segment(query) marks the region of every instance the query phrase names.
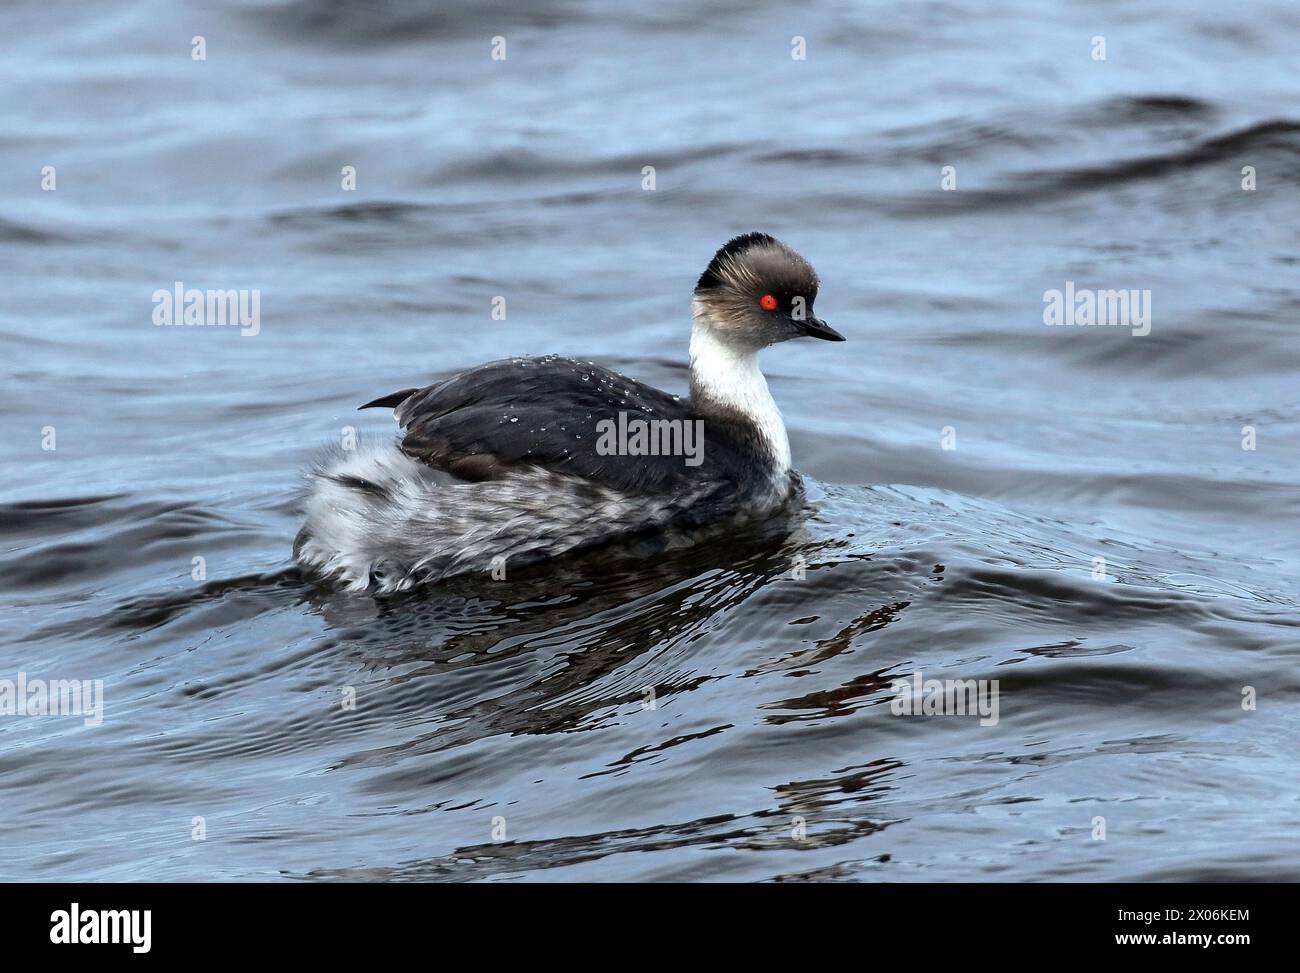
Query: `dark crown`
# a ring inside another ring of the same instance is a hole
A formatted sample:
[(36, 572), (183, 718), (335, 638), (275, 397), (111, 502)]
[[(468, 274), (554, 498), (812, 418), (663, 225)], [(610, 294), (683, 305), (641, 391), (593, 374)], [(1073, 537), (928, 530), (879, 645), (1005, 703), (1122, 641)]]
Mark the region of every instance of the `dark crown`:
[(733, 238), (717, 252), (696, 285), (696, 295), (703, 297), (718, 293), (756, 291), (751, 297), (767, 292), (779, 297), (801, 294), (809, 303), (816, 297), (819, 285), (817, 274), (807, 260), (787, 245), (765, 233), (749, 233)]
[(721, 286), (723, 279), (721, 275), (724, 263), (729, 259), (735, 258), (755, 247), (780, 247), (778, 241), (767, 233), (751, 232), (734, 237), (721, 247), (714, 256), (697, 283), (696, 290), (705, 290)]

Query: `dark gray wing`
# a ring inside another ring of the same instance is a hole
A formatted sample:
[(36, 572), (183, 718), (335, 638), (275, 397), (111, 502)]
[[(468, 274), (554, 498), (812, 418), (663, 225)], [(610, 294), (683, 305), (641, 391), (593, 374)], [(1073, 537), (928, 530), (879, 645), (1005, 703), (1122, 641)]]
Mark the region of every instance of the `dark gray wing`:
[(591, 363), (550, 357), (510, 359), (485, 364), (423, 389), (396, 393), (375, 401), (374, 405), (395, 405), (395, 416), (404, 432), (401, 448), (407, 455), (466, 480), (496, 479), (521, 466), (534, 466), (572, 475), (625, 492), (694, 492), (711, 484), (721, 487), (740, 461), (740, 446), (705, 422), (702, 464), (687, 466), (684, 455), (601, 455), (601, 420), (654, 420), (695, 421), (689, 402)]

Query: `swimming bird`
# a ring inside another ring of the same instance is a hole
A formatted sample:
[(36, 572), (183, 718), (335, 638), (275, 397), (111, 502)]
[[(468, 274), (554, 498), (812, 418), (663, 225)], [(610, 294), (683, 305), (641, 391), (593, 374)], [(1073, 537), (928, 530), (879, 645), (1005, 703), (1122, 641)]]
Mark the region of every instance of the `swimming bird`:
[(647, 532), (686, 530), (726, 521), (770, 516), (784, 506), (797, 488), (785, 426), (757, 361), (761, 349), (800, 336), (841, 342), (845, 338), (812, 313), (820, 282), (811, 264), (790, 247), (763, 232), (736, 236), (717, 251), (694, 287), (689, 355), (690, 395), (684, 399), (586, 361), (555, 357), (505, 359), (481, 365), (426, 387), (405, 389), (370, 401), (360, 408), (391, 408), (402, 432), (399, 441), (373, 448), (336, 451), (318, 461), (308, 476), (304, 524), (294, 544), (295, 556), (307, 570), (353, 589), (390, 593), (460, 573), (484, 570), (502, 578), (507, 569)]

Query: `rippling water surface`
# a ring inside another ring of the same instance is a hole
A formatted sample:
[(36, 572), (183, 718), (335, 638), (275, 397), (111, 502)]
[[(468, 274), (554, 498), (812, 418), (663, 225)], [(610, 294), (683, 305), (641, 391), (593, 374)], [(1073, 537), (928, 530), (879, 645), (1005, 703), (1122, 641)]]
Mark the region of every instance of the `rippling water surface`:
[[(105, 680), (105, 721), (0, 715), (0, 877), (9, 879), (924, 880), (1300, 878), (1300, 382), (1300, 11), (1292, 4), (839, 4), (543, 3), (224, 2), (19, 3), (0, 11), (4, 98), (0, 102), (0, 406), (6, 499), (0, 509), (0, 676)], [(718, 243), (751, 228), (772, 231), (806, 253), (824, 279), (818, 310), (850, 341), (781, 345), (764, 362), (808, 487), (807, 507), (790, 519), (662, 557), (592, 554), (498, 582), (474, 578), (398, 599), (345, 596), (301, 580), (289, 560), (301, 468), (346, 426), (388, 437), (390, 421), (356, 404), (506, 354), (574, 353), (683, 391), (689, 288)], [(151, 293), (174, 285), (261, 290), (261, 332), (153, 326)], [(1151, 290), (1152, 332), (1043, 325), (1044, 290), (1078, 286)], [(891, 715), (892, 681), (912, 675), (999, 680), (1000, 721)], [(507, 297), (508, 320), (490, 320), (493, 296)], [(942, 167), (955, 166), (957, 191), (940, 190)]]

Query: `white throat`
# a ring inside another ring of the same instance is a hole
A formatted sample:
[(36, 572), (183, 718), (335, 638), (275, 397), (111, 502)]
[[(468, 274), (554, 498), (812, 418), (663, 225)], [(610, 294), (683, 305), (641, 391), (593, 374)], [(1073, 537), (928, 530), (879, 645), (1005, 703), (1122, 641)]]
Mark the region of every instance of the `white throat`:
[(766, 441), (775, 459), (780, 474), (790, 470), (791, 460), (789, 442), (782, 417), (759, 367), (758, 350), (738, 347), (718, 338), (717, 327), (710, 322), (707, 312), (697, 303), (694, 308), (695, 321), (689, 348), (689, 359), (693, 395), (707, 399), (709, 403), (742, 414), (754, 424)]

